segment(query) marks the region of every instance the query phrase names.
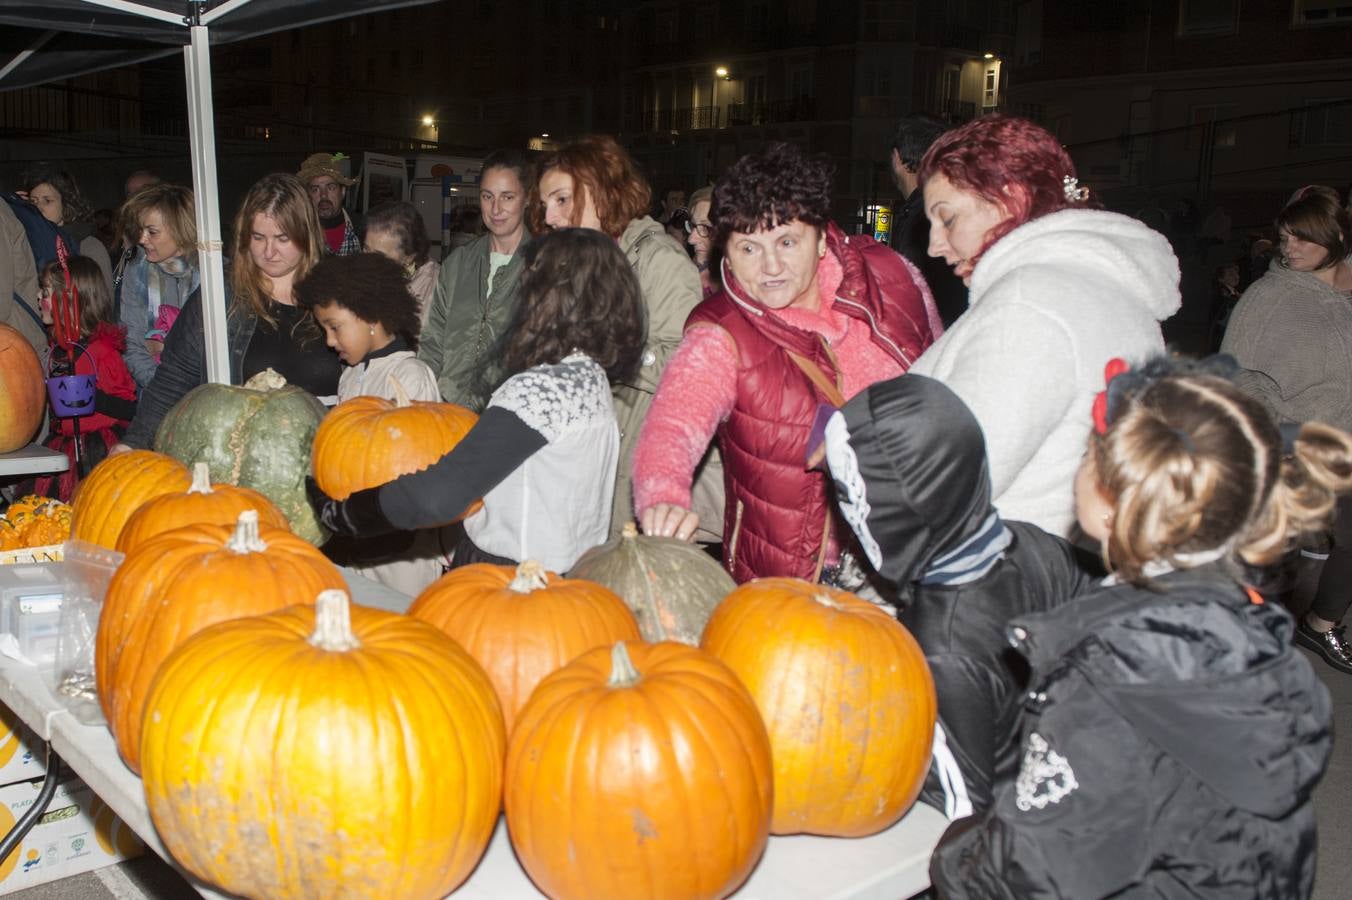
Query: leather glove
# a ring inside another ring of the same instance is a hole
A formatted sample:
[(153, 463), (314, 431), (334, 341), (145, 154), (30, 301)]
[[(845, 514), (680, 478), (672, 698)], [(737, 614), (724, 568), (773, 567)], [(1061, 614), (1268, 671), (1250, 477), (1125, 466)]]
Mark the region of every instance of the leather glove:
[(380, 506), (379, 499), (379, 487), (370, 488), (353, 493), (346, 500), (338, 501), (328, 496), (318, 487), (313, 478), (306, 476), (306, 490), (308, 499), (322, 525), (336, 534), (351, 536), (373, 536), (387, 534), (398, 530), (387, 518)]

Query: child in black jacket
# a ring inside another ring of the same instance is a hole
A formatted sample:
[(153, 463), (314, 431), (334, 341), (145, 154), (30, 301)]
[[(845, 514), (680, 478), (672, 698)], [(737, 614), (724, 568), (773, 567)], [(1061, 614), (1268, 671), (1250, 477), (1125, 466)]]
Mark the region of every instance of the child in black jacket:
[(839, 505), (875, 570), (905, 598), (899, 616), (923, 648), (935, 681), (942, 738), (920, 799), (955, 818), (988, 809), (995, 779), (1012, 776), (1018, 769), (1018, 716), (1028, 674), (1026, 663), (1011, 652), (1005, 634), (1010, 617), (1049, 610), (1092, 586), (1093, 579), (1078, 565), (1071, 545), (1030, 524), (1002, 521), (993, 507), (983, 433), (969, 409), (947, 386), (924, 376), (910, 374), (872, 385), (852, 399), (826, 424), (826, 458), (837, 487)]
[(1319, 527), (1332, 511), (1334, 494), (1352, 488), (1352, 436), (1322, 424), (1303, 425), (1290, 453), (1284, 454), (1278, 429), (1263, 409), (1223, 377), (1162, 362), (1113, 379), (1096, 408), (1096, 428), (1076, 483), (1077, 518), (1087, 534), (1100, 541), (1112, 574), (1099, 588), (1050, 613), (1027, 612), (1009, 624), (1009, 641), (1032, 666), (1031, 684), (1021, 718), (1021, 762), (1016, 776), (998, 778), (989, 812), (951, 825), (931, 860), (931, 880), (942, 897), (1013, 898), (1187, 897), (1296, 898), (1309, 896), (1314, 874), (1315, 820), (1311, 794), (1327, 763), (1332, 743), (1330, 696), (1292, 644), (1293, 619), (1240, 582), (1238, 560), (1261, 565), (1279, 554), (1292, 536)]

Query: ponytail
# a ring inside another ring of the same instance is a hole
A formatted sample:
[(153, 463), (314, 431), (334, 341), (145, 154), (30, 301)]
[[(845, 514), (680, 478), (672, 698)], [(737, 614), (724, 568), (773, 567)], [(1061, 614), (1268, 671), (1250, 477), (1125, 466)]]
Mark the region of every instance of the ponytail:
[(1291, 452), (1283, 458), (1279, 478), (1273, 489), (1272, 497), (1245, 537), (1239, 551), (1244, 561), (1257, 565), (1272, 563), (1280, 556), (1294, 539), (1302, 535), (1327, 529), (1332, 521), (1337, 496), (1352, 490), (1352, 435), (1324, 423), (1312, 422), (1301, 426)]

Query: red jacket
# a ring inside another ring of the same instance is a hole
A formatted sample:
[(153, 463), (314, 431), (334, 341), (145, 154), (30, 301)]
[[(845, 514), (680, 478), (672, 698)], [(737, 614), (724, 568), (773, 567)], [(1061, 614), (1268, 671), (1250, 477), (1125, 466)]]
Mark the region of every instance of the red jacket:
[[(135, 401), (137, 396), (135, 383), (122, 357), (126, 341), (124, 332), (120, 327), (101, 322), (94, 334), (81, 342), (86, 351), (76, 350), (74, 374), (95, 374), (97, 391), (119, 399)], [(116, 426), (125, 429), (129, 420), (116, 419), (108, 415), (98, 412), (79, 418), (80, 431), (85, 435)], [(70, 419), (57, 419), (60, 434), (74, 435), (74, 422)]]
[[(819, 334), (795, 328), (768, 314), (739, 287), (725, 261), (722, 271), (725, 288), (694, 309), (686, 324), (709, 323), (724, 329), (736, 343), (738, 355), (737, 399), (732, 412), (719, 428), (727, 500), (723, 533), (725, 565), (738, 584), (756, 577), (791, 576), (813, 580), (819, 576), (831, 531), (837, 527), (830, 516), (826, 474), (804, 469), (808, 438), (819, 404), (842, 402), (837, 390), (834, 397), (814, 384), (789, 354), (793, 352), (818, 368), (828, 382), (840, 385), (834, 354)], [(843, 275), (834, 308), (869, 325), (874, 342), (906, 369), (936, 339), (924, 292), (899, 254), (865, 236), (843, 234), (832, 222), (826, 226), (827, 247), (842, 265)]]

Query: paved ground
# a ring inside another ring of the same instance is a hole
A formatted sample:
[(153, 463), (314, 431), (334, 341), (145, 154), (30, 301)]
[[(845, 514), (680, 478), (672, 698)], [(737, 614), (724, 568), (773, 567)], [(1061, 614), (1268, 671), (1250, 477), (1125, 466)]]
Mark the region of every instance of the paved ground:
[[(1352, 736), (1352, 698), (1352, 676), (1340, 675), (1311, 654), (1311, 660), (1331, 691), (1334, 700), (1336, 733), (1347, 738), (1336, 741), (1332, 763), (1315, 797), (1319, 824), (1319, 864), (1313, 900), (1343, 900), (1352, 895), (1352, 802)], [(191, 887), (171, 868), (151, 855), (119, 865), (11, 894), (13, 900), (177, 900), (194, 897)]]

